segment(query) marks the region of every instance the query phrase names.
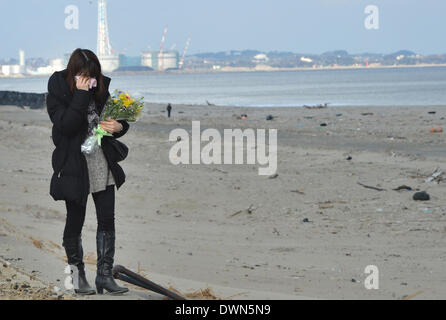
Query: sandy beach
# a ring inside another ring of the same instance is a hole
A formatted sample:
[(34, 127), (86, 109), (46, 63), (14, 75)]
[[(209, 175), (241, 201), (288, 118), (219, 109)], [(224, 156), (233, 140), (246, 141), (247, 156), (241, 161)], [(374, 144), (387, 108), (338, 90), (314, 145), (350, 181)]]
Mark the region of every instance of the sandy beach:
[[(430, 133), (430, 128), (445, 125), (446, 107), (331, 107), (323, 109), (287, 108), (257, 108), (174, 105), (172, 118), (166, 118), (165, 105), (146, 104), (147, 113), (120, 139), (130, 147), (129, 157), (121, 164), (128, 178), (116, 195), (117, 251), (114, 263), (123, 265), (166, 287), (170, 287), (193, 299), (438, 299), (446, 297), (445, 251), (446, 231), (446, 186), (441, 174), (431, 181), (427, 180), (432, 174), (446, 169), (445, 133)], [(0, 202), (0, 299), (16, 298), (99, 299), (165, 299), (160, 295), (130, 286), (130, 293), (119, 297), (105, 296), (79, 297), (64, 289), (64, 251), (61, 246), (65, 215), (65, 202), (54, 202), (49, 193), (53, 145), (51, 139), (51, 123), (45, 110), (29, 110), (11, 106), (0, 106), (0, 151), (1, 155)], [(191, 121), (201, 121), (201, 129), (261, 128), (278, 130), (277, 177), (258, 176), (258, 165), (171, 165), (168, 152), (175, 143), (169, 141), (169, 133), (176, 128), (191, 130)], [(94, 284), (96, 218), (93, 200), (90, 195), (83, 234), (88, 278)], [(364, 285), (367, 275), (364, 270), (369, 264), (379, 268), (379, 290), (368, 290)], [(427, 191), (430, 201), (413, 201), (415, 191)], [(16, 293), (27, 280), (34, 291)], [(408, 185), (412, 190), (393, 190)], [(240, 120), (240, 114), (248, 114), (247, 120)], [(58, 293), (46, 292), (41, 288), (50, 288)], [(265, 121), (270, 113), (275, 119)]]

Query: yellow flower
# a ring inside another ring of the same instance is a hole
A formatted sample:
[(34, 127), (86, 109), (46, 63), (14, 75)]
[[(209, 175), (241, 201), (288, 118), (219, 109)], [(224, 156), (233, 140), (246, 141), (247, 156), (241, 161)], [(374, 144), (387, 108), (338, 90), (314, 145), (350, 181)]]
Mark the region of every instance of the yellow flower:
[(128, 107), (131, 103), (135, 102), (134, 101), (128, 93), (121, 93), (119, 96), (119, 97), (125, 106), (126, 107)]
[(126, 108), (130, 106), (129, 105), (133, 103), (135, 101), (131, 99), (127, 99), (123, 101), (124, 105)]
[(115, 98), (114, 100), (113, 98), (113, 101), (115, 104), (118, 103), (119, 100)]

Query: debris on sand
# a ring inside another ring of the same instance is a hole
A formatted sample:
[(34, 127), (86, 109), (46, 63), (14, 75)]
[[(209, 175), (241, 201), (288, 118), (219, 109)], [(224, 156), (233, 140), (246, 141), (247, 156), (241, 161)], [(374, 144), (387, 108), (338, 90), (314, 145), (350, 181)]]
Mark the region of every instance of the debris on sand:
[(403, 296), (401, 299), (402, 300), (409, 300), (423, 293), (425, 291), (421, 290), (419, 291), (418, 291), (412, 294)]
[(418, 192), (413, 195), (413, 200), (418, 201), (428, 201), (430, 200), (430, 196), (427, 192), (423, 191), (422, 192)]
[(182, 296), (190, 299), (207, 300), (222, 300), (223, 298), (216, 295), (210, 287), (208, 287), (205, 289), (199, 289), (195, 291), (187, 293), (184, 293), (177, 289), (172, 286), (171, 285), (168, 289)]
[[(248, 294), (248, 292), (242, 292), (226, 297), (221, 297), (217, 295), (213, 292), (212, 288), (208, 287), (205, 289), (199, 289), (195, 291), (187, 293), (183, 293), (179, 290), (175, 288), (171, 285), (168, 289), (175, 292), (180, 295), (187, 298), (191, 299), (200, 300), (228, 300), (234, 297), (240, 296), (241, 295)], [(170, 298), (166, 298), (164, 299), (168, 299)]]
[(303, 195), (305, 195), (305, 192), (304, 194), (303, 189), (297, 189), (295, 190), (291, 190), (291, 192), (296, 193)]
[(425, 180), (426, 184), (427, 183), (437, 180), (439, 183), (442, 179), (443, 170), (442, 172), (439, 168), (437, 168), (434, 173)]
[(212, 170), (216, 172), (219, 172), (224, 174), (228, 174), (228, 172), (224, 170), (217, 168), (213, 168)]
[(378, 191), (385, 191), (385, 189), (378, 187), (371, 186), (363, 184), (359, 182), (358, 183), (357, 181), (358, 185), (365, 187), (363, 188), (366, 188)]
[(230, 217), (233, 217), (240, 214), (245, 213), (250, 215), (258, 208), (254, 208), (254, 207), (255, 206), (251, 205), (246, 209), (237, 211), (238, 212), (233, 213)]
[(276, 174), (271, 175), (267, 178), (270, 179), (275, 179), (280, 175), (276, 173)]
[(1, 260), (0, 267), (0, 300), (71, 300), (75, 299), (71, 294), (60, 292), (62, 291), (53, 285), (49, 285), (40, 280), (36, 279), (35, 275), (31, 275), (13, 266), (8, 262)]
[(399, 191), (404, 190), (411, 191), (414, 189), (409, 186), (406, 185), (402, 185), (392, 190), (397, 191)]
[(234, 118), (238, 120), (247, 120), (248, 117), (247, 114), (243, 114), (239, 115), (234, 114), (233, 117)]
[(328, 103), (326, 103), (322, 105), (323, 104), (321, 104), (313, 106), (304, 105), (303, 107), (307, 109), (324, 109), (328, 107)]
[(441, 126), (437, 126), (437, 127), (432, 128), (428, 131), (431, 133), (441, 133), (443, 132), (443, 128)]
[(319, 209), (329, 209), (334, 208), (334, 204), (329, 201), (323, 203), (319, 203)]
[(274, 116), (272, 115), (268, 115), (266, 118), (267, 122), (268, 121), (274, 120)]

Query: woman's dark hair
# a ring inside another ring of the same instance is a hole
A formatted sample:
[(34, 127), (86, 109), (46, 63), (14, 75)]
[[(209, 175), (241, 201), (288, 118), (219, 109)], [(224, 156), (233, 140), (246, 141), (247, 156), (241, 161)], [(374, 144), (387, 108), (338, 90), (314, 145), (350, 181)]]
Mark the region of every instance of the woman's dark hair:
[(76, 85), (75, 76), (79, 74), (91, 77), (97, 79), (97, 87), (92, 89), (93, 91), (95, 101), (97, 108), (102, 102), (101, 100), (105, 93), (104, 78), (103, 79), (102, 69), (98, 58), (91, 50), (78, 48), (72, 53), (67, 66), (67, 76), (66, 80), (73, 94), (76, 89)]

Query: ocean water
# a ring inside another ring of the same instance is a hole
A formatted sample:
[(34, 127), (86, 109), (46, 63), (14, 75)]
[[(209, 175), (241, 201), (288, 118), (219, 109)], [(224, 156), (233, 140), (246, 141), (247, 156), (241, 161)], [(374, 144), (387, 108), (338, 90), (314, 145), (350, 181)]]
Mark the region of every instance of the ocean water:
[[(123, 75), (112, 75), (111, 90), (119, 89), (137, 96), (144, 96), (146, 102), (181, 104), (179, 103), (202, 105), (208, 101), (213, 104), (220, 105), (260, 107), (269, 106), (292, 106), (314, 105), (327, 103), (331, 106), (431, 106), (446, 105), (446, 67), (427, 67), (422, 68), (361, 69), (351, 70), (315, 70), (299, 71), (236, 73), (173, 74)], [(16, 79), (0, 79), (0, 90), (11, 90), (29, 92), (46, 92), (48, 76), (40, 78)]]

